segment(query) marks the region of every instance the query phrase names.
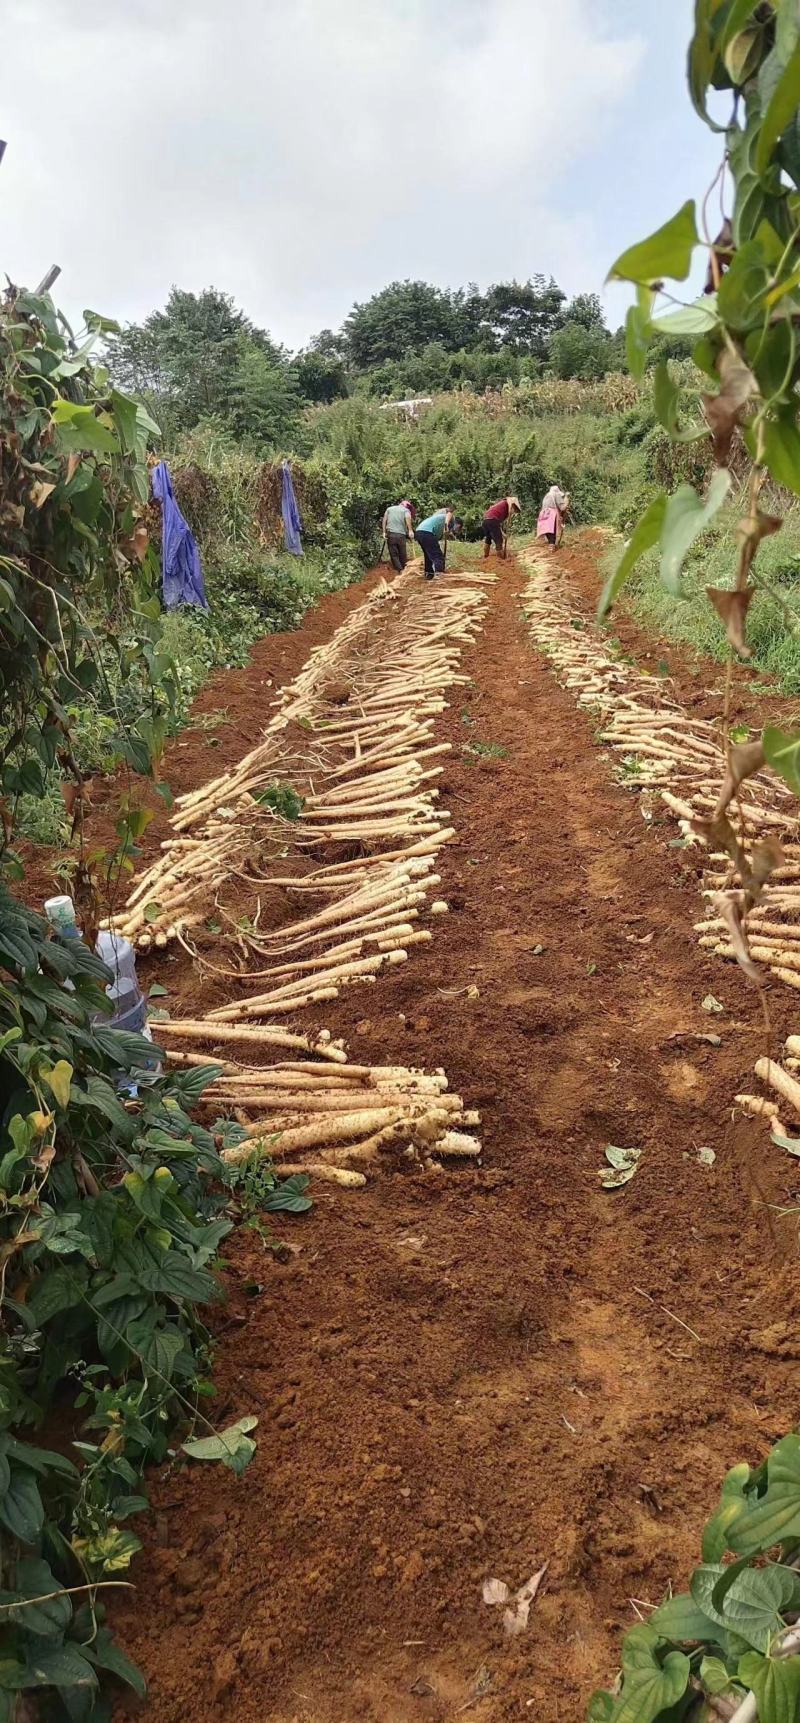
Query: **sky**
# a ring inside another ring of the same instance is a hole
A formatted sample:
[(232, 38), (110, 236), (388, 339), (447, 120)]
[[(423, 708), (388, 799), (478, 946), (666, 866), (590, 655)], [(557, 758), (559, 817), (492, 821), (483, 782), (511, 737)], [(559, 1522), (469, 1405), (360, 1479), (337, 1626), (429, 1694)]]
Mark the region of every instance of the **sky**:
[[(690, 107), (683, 78), (692, 0), (504, 0), (103, 0), (3, 0), (0, 131), (8, 146), (0, 168), (0, 270), (33, 288), (52, 262), (62, 266), (54, 296), (72, 318), (87, 307), (134, 322), (165, 303), (170, 287), (223, 289), (275, 338), (296, 351), (321, 327), (338, 327), (351, 307), (394, 279), (421, 278), (446, 286), (553, 275), (566, 292), (600, 291), (615, 255), (673, 214), (689, 195), (701, 196), (716, 170), (720, 146)], [(605, 300), (611, 325), (621, 322), (629, 294), (613, 287)]]

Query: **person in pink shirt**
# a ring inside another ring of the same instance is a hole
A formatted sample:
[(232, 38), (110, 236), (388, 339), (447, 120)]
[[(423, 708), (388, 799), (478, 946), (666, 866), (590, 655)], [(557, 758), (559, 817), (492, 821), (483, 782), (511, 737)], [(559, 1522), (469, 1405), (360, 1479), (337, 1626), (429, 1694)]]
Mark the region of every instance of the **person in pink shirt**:
[(555, 551), (561, 546), (564, 528), (564, 518), (569, 509), (570, 501), (569, 494), (562, 491), (557, 484), (553, 484), (544, 497), (537, 523), (537, 537), (546, 539)]

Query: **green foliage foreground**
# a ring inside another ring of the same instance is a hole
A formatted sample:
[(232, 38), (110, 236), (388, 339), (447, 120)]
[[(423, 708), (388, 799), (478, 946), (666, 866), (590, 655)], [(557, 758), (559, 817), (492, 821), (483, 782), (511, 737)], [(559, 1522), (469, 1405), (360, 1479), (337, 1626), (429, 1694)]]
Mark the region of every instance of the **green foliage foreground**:
[[(800, 14), (794, 0), (696, 0), (695, 27), (689, 54), (689, 90), (696, 109), (724, 137), (723, 197), (731, 185), (730, 214), (715, 240), (705, 233), (709, 259), (708, 291), (694, 304), (660, 314), (657, 298), (664, 280), (686, 281), (699, 239), (693, 202), (618, 260), (612, 273), (637, 285), (637, 299), (627, 318), (630, 366), (642, 375), (652, 333), (692, 335), (694, 361), (707, 380), (700, 418), (662, 362), (654, 373), (654, 407), (672, 442), (687, 446), (711, 435), (715, 468), (704, 495), (687, 482), (650, 500), (604, 590), (599, 614), (608, 612), (641, 555), (657, 547), (662, 584), (673, 600), (681, 596), (685, 560), (732, 494), (730, 464), (740, 429), (752, 464), (728, 584), (707, 589), (707, 599), (725, 627), (729, 658), (749, 659), (748, 612), (761, 581), (756, 563), (762, 542), (782, 529), (782, 516), (759, 505), (767, 480), (800, 495), (800, 350)], [(743, 1464), (727, 1474), (718, 1510), (703, 1534), (702, 1559), (685, 1594), (670, 1599), (624, 1637), (621, 1678), (613, 1692), (596, 1692), (588, 1709), (592, 1723), (677, 1723), (686, 1718), (728, 1718), (734, 1723), (796, 1723), (800, 1710), (800, 1436), (785, 1436), (755, 1473)], [(746, 914), (761, 889), (755, 865), (775, 866), (775, 850), (745, 857), (726, 813), (737, 784), (767, 761), (798, 791), (800, 739), (766, 728), (762, 743), (741, 747), (726, 733), (729, 771), (709, 836), (736, 858), (741, 890), (734, 894), (746, 943)], [(710, 115), (716, 92), (731, 92), (733, 112), (726, 127)]]
[[(242, 1172), (226, 1168), (219, 1151), (242, 1133), (223, 1120), (206, 1131), (191, 1113), (219, 1066), (166, 1075), (153, 1068), (153, 1043), (109, 1029), (105, 985), (113, 979), (87, 943), (59, 937), (0, 882), (0, 1723), (38, 1715), (84, 1723), (109, 1719), (114, 1680), (143, 1692), (144, 1681), (116, 1644), (105, 1622), (105, 1586), (122, 1583), (139, 1544), (130, 1522), (148, 1506), (140, 1483), (145, 1466), (174, 1452), (243, 1470), (254, 1450), (251, 1416), (217, 1434), (199, 1409), (211, 1394), (212, 1342), (202, 1313), (221, 1296), (216, 1255), (243, 1203)], [(49, 300), (11, 291), (0, 309), (0, 440), (3, 468), (0, 538), (0, 867), (11, 881), (21, 872), (12, 850), (24, 797), (39, 798), (54, 763), (70, 786), (76, 864), (73, 888), (88, 933), (96, 926), (99, 904), (134, 865), (148, 817), (136, 789), (143, 776), (156, 778), (164, 735), (180, 691), (175, 665), (165, 648), (157, 594), (158, 565), (145, 530), (147, 443), (158, 430), (135, 397), (114, 387), (93, 352), (104, 323), (89, 312), (80, 346)], [(89, 712), (113, 725), (114, 751), (125, 767), (114, 848), (94, 850), (87, 841), (78, 719)], [(264, 1173), (259, 1182), (260, 1207), (308, 1207), (302, 1180), (282, 1185)], [(81, 1440), (64, 1440), (81, 1423)]]

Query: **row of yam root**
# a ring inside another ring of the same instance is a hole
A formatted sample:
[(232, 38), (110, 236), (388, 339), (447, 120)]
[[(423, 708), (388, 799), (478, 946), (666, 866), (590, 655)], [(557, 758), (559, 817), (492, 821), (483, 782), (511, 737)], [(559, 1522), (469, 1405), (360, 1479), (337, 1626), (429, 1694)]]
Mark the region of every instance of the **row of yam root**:
[[(449, 907), (437, 894), (436, 854), (456, 834), (439, 802), (440, 759), (451, 747), (435, 740), (435, 721), (447, 707), (446, 692), (464, 681), (460, 656), (476, 637), (486, 605), (486, 577), (454, 577), (432, 589), (411, 571), (392, 585), (378, 585), (327, 643), (316, 648), (301, 673), (283, 693), (259, 743), (232, 769), (178, 800), (170, 834), (154, 864), (139, 878), (114, 926), (144, 951), (161, 951), (178, 938), (211, 988), (224, 979), (227, 997), (198, 1016), (159, 1022), (158, 1035), (175, 1063), (220, 1062), (219, 1076), (203, 1095), (203, 1109), (234, 1116), (246, 1132), (242, 1144), (225, 1152), (235, 1160), (260, 1149), (285, 1173), (304, 1172), (345, 1187), (363, 1186), (371, 1168), (389, 1164), (440, 1169), (455, 1160), (477, 1160), (481, 1143), (469, 1132), (480, 1120), (448, 1086), (444, 1072), (352, 1064), (326, 1031), (309, 1037), (290, 1028), (295, 1013), (334, 1001), (344, 987), (374, 984), (384, 966), (405, 963)], [(274, 786), (302, 784), (303, 803), (296, 817), (286, 818)], [(278, 892), (290, 907), (275, 926), (260, 910)], [(205, 928), (211, 910), (216, 930), (212, 946)], [(231, 890), (236, 892), (237, 916), (229, 912)]]
[[(536, 562), (525, 601), (534, 639), (551, 659), (563, 684), (573, 693), (579, 705), (597, 714), (597, 739), (614, 751), (620, 762), (620, 776), (625, 785), (642, 792), (642, 812), (650, 819), (657, 801), (677, 820), (686, 845), (701, 845), (709, 850), (702, 884), (709, 911), (696, 925), (702, 946), (727, 959), (741, 959), (742, 949), (730, 916), (732, 869), (730, 853), (715, 846), (715, 813), (727, 772), (720, 725), (687, 711), (670, 693), (667, 679), (646, 674), (615, 654), (608, 638), (576, 614), (562, 578), (556, 583), (548, 563)], [(769, 878), (747, 911), (748, 957), (789, 987), (800, 988), (800, 837), (796, 800), (784, 782), (765, 770), (749, 776), (727, 814), (736, 841), (769, 856)]]
[[(234, 769), (180, 800), (159, 857), (138, 881), (113, 925), (142, 950), (163, 949), (176, 937), (192, 952), (208, 975), (243, 982), (235, 1003), (216, 1010), (221, 1021), (286, 1014), (336, 998), (341, 987), (374, 979), (384, 965), (405, 962), (412, 947), (432, 938), (419, 919), (445, 912), (434, 862), (439, 848), (455, 835), (439, 802), (440, 758), (451, 746), (434, 740), (435, 719), (447, 708), (446, 691), (466, 680), (458, 668), (463, 648), (473, 642), (485, 608), (484, 580), (462, 577), (435, 591), (409, 587), (409, 576), (377, 588), (325, 645), (317, 648), (299, 677), (285, 691), (259, 745)], [(299, 817), (286, 819), (272, 791), (302, 778), (306, 788)], [(280, 891), (292, 905), (278, 927), (260, 925), (261, 902)], [(232, 887), (247, 899), (248, 916), (227, 916), (226, 897)], [(220, 949), (235, 936), (235, 968), (220, 961)], [(208, 914), (223, 924), (209, 955)]]

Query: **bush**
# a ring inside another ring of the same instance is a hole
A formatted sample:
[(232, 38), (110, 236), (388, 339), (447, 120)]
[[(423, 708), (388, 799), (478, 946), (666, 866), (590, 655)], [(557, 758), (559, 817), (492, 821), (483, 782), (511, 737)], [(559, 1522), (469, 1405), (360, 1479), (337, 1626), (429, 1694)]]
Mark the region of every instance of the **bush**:
[[(184, 1433), (196, 1417), (197, 1397), (208, 1393), (209, 1338), (199, 1311), (221, 1293), (211, 1266), (231, 1224), (209, 1184), (226, 1177), (218, 1152), (228, 1126), (211, 1135), (189, 1116), (217, 1066), (166, 1076), (152, 1070), (153, 1043), (105, 1028), (111, 974), (91, 949), (99, 911), (107, 912), (152, 813), (136, 800), (136, 777), (155, 776), (179, 685), (162, 633), (156, 587), (158, 564), (143, 527), (148, 440), (157, 430), (136, 399), (108, 388), (108, 373), (88, 357), (104, 321), (89, 312), (80, 350), (49, 299), (11, 289), (0, 307), (0, 440), (3, 446), (2, 579), (0, 583), (0, 786), (3, 808), (0, 868), (19, 879), (22, 865), (8, 848), (24, 817), (58, 812), (58, 773), (70, 784), (75, 892), (88, 940), (62, 939), (0, 885), (0, 1465), (3, 1605), (0, 1617), (0, 1717), (41, 1716), (73, 1720), (111, 1715), (101, 1684), (110, 1672), (142, 1694), (145, 1684), (105, 1627), (98, 1586), (127, 1569), (140, 1543), (127, 1522), (148, 1505), (139, 1485), (146, 1463), (164, 1459), (177, 1422)], [(87, 776), (110, 755), (127, 763), (125, 794), (113, 809), (119, 843), (93, 852), (83, 843)], [(255, 1445), (236, 1427), (234, 1445), (216, 1449), (240, 1471)], [(35, 1446), (29, 1435), (55, 1416), (57, 1445)], [(63, 1454), (72, 1412), (85, 1438)], [(126, 724), (122, 702), (132, 702), (138, 715)]]
[[(23, 909), (0, 886), (0, 1108), (2, 1135), (0, 1241), (3, 1257), (3, 1333), (0, 1349), (0, 1515), (6, 1602), (23, 1604), (0, 1623), (4, 1693), (50, 1688), (57, 1718), (89, 1717), (105, 1670), (144, 1693), (144, 1681), (110, 1637), (99, 1601), (85, 1587), (125, 1572), (141, 1544), (129, 1522), (148, 1505), (139, 1483), (146, 1463), (165, 1459), (174, 1421), (190, 1429), (197, 1397), (209, 1391), (210, 1338), (199, 1311), (222, 1295), (213, 1269), (219, 1245), (233, 1224), (224, 1213), (225, 1197), (210, 1195), (212, 1179), (222, 1194), (228, 1172), (218, 1153), (219, 1137), (194, 1124), (189, 1113), (218, 1067), (210, 1066), (140, 1084), (137, 1100), (125, 1100), (115, 1086), (121, 1071), (131, 1078), (153, 1055), (152, 1043), (102, 1026), (109, 972), (83, 942), (54, 936), (43, 919)], [(58, 1450), (32, 1446), (29, 1439), (68, 1386), (76, 1396), (85, 1439), (76, 1446), (79, 1465)], [(25, 1599), (53, 1594), (46, 1614)]]

